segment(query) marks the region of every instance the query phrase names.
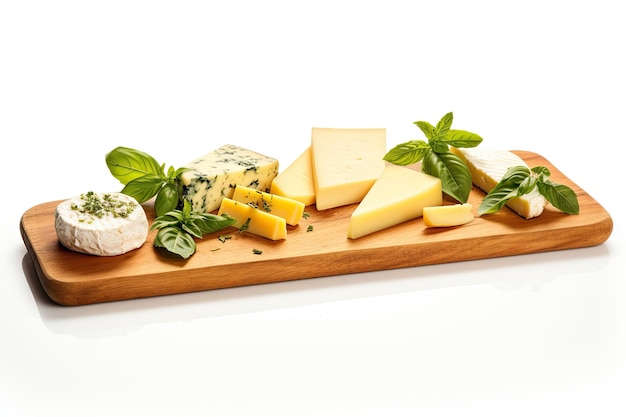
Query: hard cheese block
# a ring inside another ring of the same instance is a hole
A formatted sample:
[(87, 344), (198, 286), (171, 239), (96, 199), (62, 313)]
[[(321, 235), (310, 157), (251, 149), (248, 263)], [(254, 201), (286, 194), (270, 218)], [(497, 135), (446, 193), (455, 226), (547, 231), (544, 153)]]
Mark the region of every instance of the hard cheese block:
[(323, 210), (360, 202), (384, 170), (385, 164), (383, 158), (386, 152), (386, 132), (385, 128), (355, 129), (313, 128), (311, 146), (312, 151), (313, 173), (317, 210)]
[(285, 219), (263, 211), (259, 210), (248, 205), (228, 198), (223, 198), (218, 211), (218, 215), (226, 214), (236, 219), (236, 221), (232, 226), (240, 229), (240, 230), (273, 240), (277, 240), (286, 239), (287, 233)]
[(182, 198), (190, 202), (194, 211), (205, 212), (210, 212), (219, 208), (223, 198), (232, 197), (235, 187), (239, 184), (266, 192), (270, 189), (271, 183), (278, 173), (278, 160), (235, 145), (225, 145), (208, 154), (185, 165), (189, 170), (181, 175), (182, 189)]
[(233, 194), (232, 199), (243, 203), (268, 213), (284, 218), (287, 224), (292, 225), (297, 225), (304, 214), (305, 205), (300, 201), (269, 193), (243, 186), (237, 185)]
[[(510, 167), (517, 166), (528, 166), (519, 156), (509, 151), (477, 147), (475, 148), (452, 148), (450, 150), (456, 154), (465, 161), (470, 171), (472, 178), (472, 183), (477, 187), (487, 193), (493, 189), (499, 182)], [(511, 199), (507, 201), (506, 205), (522, 217), (529, 219), (541, 215), (547, 202), (535, 187), (530, 193), (518, 198)]]
[(440, 206), (424, 207), (423, 212), (423, 219), (425, 227), (446, 227), (457, 226), (469, 223), (474, 220), (474, 216), (472, 212), (472, 205), (468, 203), (459, 204)]
[(282, 196), (302, 202), (306, 207), (315, 203), (315, 189), (312, 169), (311, 150), (308, 146), (307, 149), (301, 154), (284, 170), (275, 177), (271, 185), (270, 193)]
[(362, 201), (352, 213), (348, 230), (348, 238), (355, 239), (404, 222), (422, 216), (424, 207), (441, 205), (443, 201), (441, 179), (408, 168), (390, 164), (385, 167), (383, 172)]

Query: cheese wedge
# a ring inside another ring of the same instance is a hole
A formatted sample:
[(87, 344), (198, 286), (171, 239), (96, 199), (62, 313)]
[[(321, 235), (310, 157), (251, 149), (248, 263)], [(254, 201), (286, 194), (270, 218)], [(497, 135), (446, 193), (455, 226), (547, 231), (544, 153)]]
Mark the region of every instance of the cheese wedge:
[(468, 203), (459, 204), (440, 206), (424, 207), (423, 212), (423, 219), (425, 227), (446, 227), (457, 226), (469, 223), (474, 220), (474, 216), (472, 212), (472, 205)]
[(384, 170), (385, 164), (383, 158), (386, 152), (386, 132), (385, 128), (356, 129), (313, 128), (311, 144), (314, 182), (317, 210), (323, 210), (361, 202), (376, 180)]
[(272, 182), (270, 189), (270, 193), (299, 201), (308, 206), (315, 203), (315, 188), (313, 178), (311, 154), (311, 150), (309, 147), (301, 154), (284, 170), (277, 175)]
[[(467, 165), (470, 171), (472, 178), (472, 183), (477, 187), (487, 193), (493, 189), (498, 182), (502, 179), (508, 168), (515, 166), (529, 166), (519, 156), (509, 151), (503, 150), (486, 149), (478, 147), (474, 148), (457, 148), (451, 147), (451, 151), (458, 155)], [(530, 193), (518, 198), (515, 198), (507, 201), (506, 205), (511, 209), (522, 217), (528, 219), (536, 217), (542, 214), (547, 202), (535, 187)]]
[(441, 205), (443, 199), (441, 179), (405, 167), (389, 164), (351, 215), (347, 236), (352, 239), (358, 238), (410, 220), (422, 216), (424, 207)]
[(240, 185), (237, 185), (233, 194), (232, 199), (243, 203), (268, 213), (284, 218), (287, 224), (292, 225), (297, 225), (304, 214), (305, 204), (299, 201), (276, 195)]
[(238, 228), (245, 227), (245, 231), (266, 238), (273, 240), (277, 240), (286, 239), (287, 233), (286, 226), (286, 222), (284, 218), (259, 210), (248, 205), (228, 198), (223, 198), (218, 211), (217, 215), (227, 214), (237, 220), (232, 226)]
[(235, 145), (225, 145), (185, 165), (189, 170), (181, 175), (182, 198), (190, 202), (194, 211), (203, 212), (211, 212), (217, 209), (224, 197), (231, 198), (237, 183), (263, 191), (268, 191), (272, 181), (278, 173), (278, 160)]

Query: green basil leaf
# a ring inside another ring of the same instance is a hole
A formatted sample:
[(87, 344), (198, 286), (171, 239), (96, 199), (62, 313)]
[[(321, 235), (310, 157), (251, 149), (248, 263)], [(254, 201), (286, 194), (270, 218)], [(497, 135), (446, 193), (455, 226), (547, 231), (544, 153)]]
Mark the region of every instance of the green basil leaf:
[(448, 133), (451, 127), (453, 120), (453, 113), (449, 112), (442, 117), (435, 128), (436, 130), (436, 135), (434, 140), (443, 140)]
[(178, 255), (186, 259), (195, 253), (196, 249), (196, 245), (193, 237), (176, 227), (165, 227), (158, 231), (154, 241), (154, 246), (164, 248), (170, 252)]
[(460, 157), (449, 151), (438, 153), (429, 151), (424, 158), (422, 166), (422, 171), (427, 174), (440, 178), (442, 182), (442, 191), (459, 202), (466, 203), (472, 187), (471, 174), (468, 168)]
[(413, 123), (420, 128), (424, 134), (425, 134), (426, 138), (430, 140), (435, 139), (436, 135), (436, 129), (433, 125), (428, 122), (424, 121), (417, 121)]
[(105, 158), (108, 167), (112, 175), (124, 185), (137, 178), (150, 174), (159, 177), (163, 175), (163, 169), (153, 157), (141, 151), (125, 147), (117, 147), (107, 154)]
[(163, 186), (163, 180), (158, 176), (151, 174), (147, 174), (134, 179), (125, 185), (121, 192), (134, 197), (140, 204), (150, 199), (156, 195)]
[(203, 215), (199, 218), (194, 220), (194, 223), (201, 229), (204, 234), (206, 234), (218, 231), (235, 223), (236, 219), (227, 215), (217, 215), (208, 213)]
[(152, 224), (150, 229), (152, 230), (176, 226), (179, 224), (179, 220), (175, 217), (170, 214), (165, 214), (167, 215), (162, 215), (155, 218)]
[(474, 133), (462, 130), (449, 130), (448, 134), (443, 138), (443, 141), (452, 146), (459, 148), (469, 148), (478, 146), (482, 141), (482, 137)]
[(194, 222), (190, 221), (188, 221), (180, 224), (182, 230), (197, 238), (201, 239), (203, 234), (202, 235), (202, 231)]
[(482, 200), (477, 212), (479, 216), (486, 214), (492, 214), (504, 207), (507, 201), (513, 198), (519, 197), (519, 190), (520, 186), (530, 175), (530, 171), (527, 167), (521, 166), (515, 166), (509, 168), (501, 180)]
[(404, 166), (419, 162), (423, 159), (426, 153), (430, 150), (430, 146), (423, 140), (412, 140), (396, 146), (387, 153), (383, 158), (384, 160), (394, 164)]
[(155, 202), (154, 206), (157, 216), (163, 215), (174, 209), (178, 206), (179, 198), (177, 187), (171, 183), (166, 183), (158, 192)]
[(542, 182), (538, 182), (537, 186), (540, 192), (546, 199), (552, 205), (559, 210), (567, 214), (579, 214), (579, 206), (576, 194), (572, 189), (564, 185), (555, 183), (551, 181), (547, 180)]
[(428, 142), (432, 150), (436, 153), (443, 153), (448, 152), (449, 148), (448, 144), (442, 141), (438, 140), (432, 140)]

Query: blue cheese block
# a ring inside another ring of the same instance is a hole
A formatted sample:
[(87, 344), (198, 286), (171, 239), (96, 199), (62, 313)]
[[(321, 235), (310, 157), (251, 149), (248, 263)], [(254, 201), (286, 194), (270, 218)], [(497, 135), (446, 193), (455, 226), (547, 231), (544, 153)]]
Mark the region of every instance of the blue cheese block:
[(278, 160), (235, 145), (225, 145), (208, 154), (185, 165), (189, 170), (181, 175), (182, 198), (190, 202), (194, 211), (203, 212), (211, 212), (219, 208), (223, 198), (232, 198), (236, 185), (241, 185), (268, 193), (272, 182), (278, 173)]

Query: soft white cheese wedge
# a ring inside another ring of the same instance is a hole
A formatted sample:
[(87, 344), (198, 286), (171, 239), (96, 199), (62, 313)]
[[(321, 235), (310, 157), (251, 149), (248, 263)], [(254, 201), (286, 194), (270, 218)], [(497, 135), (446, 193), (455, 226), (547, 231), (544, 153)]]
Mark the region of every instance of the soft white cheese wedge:
[[(498, 182), (502, 179), (508, 168), (515, 166), (529, 166), (519, 156), (509, 151), (484, 148), (477, 147), (473, 148), (455, 148), (451, 147), (451, 151), (456, 154), (465, 161), (471, 173), (473, 184), (482, 190), (487, 193), (493, 189)], [(530, 193), (521, 197), (509, 200), (506, 205), (521, 216), (527, 219), (533, 218), (542, 214), (547, 202), (535, 187)]]
[(351, 215), (347, 236), (348, 238), (355, 239), (413, 219), (422, 216), (424, 207), (442, 205), (442, 187), (440, 179), (405, 167), (389, 164)]
[(423, 219), (425, 227), (448, 227), (457, 226), (469, 223), (474, 220), (474, 216), (472, 212), (472, 205), (468, 203), (459, 204), (440, 206), (424, 207), (423, 212)]
[(223, 198), (231, 198), (237, 185), (241, 185), (263, 191), (269, 191), (272, 181), (278, 173), (278, 160), (235, 145), (225, 145), (185, 165), (189, 170), (181, 175), (182, 189), (182, 198), (190, 202), (194, 211), (203, 212), (210, 212), (219, 208)]
[(120, 193), (99, 193), (89, 192), (72, 198), (61, 203), (55, 209), (55, 228), (60, 243), (68, 249), (82, 253), (101, 256), (113, 256), (120, 255), (140, 247), (145, 243), (148, 232), (148, 221), (144, 209), (133, 197)]

